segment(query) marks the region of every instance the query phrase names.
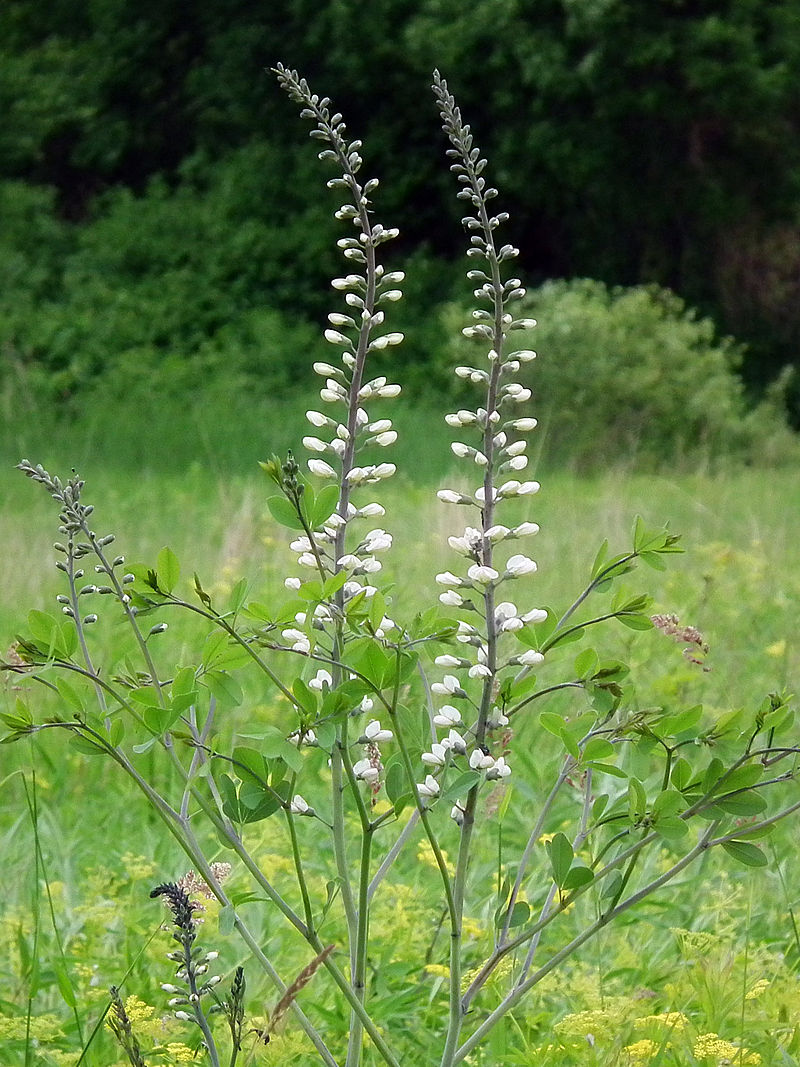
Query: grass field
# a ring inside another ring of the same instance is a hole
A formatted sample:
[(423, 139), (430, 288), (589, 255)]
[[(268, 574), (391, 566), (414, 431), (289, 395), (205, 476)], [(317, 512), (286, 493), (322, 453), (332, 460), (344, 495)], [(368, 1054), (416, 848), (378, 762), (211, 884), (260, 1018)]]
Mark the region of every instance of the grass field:
[[(800, 1063), (797, 935), (792, 914), (800, 896), (795, 823), (785, 824), (769, 841), (770, 869), (726, 869), (712, 857), (589, 944), (582, 958), (546, 981), (469, 1064), (643, 1064)], [(179, 876), (187, 865), (159, 823), (105, 761), (88, 759), (51, 735), (0, 749), (0, 850), (4, 856), (0, 921), (0, 1034), (1, 1064), (74, 1065), (107, 1000), (108, 985), (119, 984), (155, 1009), (141, 1025), (156, 1034), (163, 1013), (166, 941), (148, 892), (154, 883)], [(604, 650), (630, 660), (641, 706), (705, 703), (708, 715), (758, 703), (766, 693), (796, 682), (800, 660), (800, 493), (792, 473), (745, 470), (718, 476), (541, 473), (542, 492), (519, 505), (518, 520), (532, 518), (542, 526), (533, 551), (540, 568), (527, 584), (530, 604), (564, 606), (578, 593), (599, 543), (607, 535), (614, 549), (625, 550), (634, 514), (682, 534), (687, 553), (674, 558), (667, 572), (638, 571), (626, 580), (632, 589), (652, 591), (657, 611), (670, 611), (700, 629), (710, 644), (707, 673), (688, 663), (664, 636), (613, 629), (603, 639)], [(185, 576), (197, 570), (205, 587), (221, 595), (244, 575), (260, 601), (281, 595), (294, 558), (265, 508), (268, 485), (259, 473), (229, 475), (200, 460), (179, 475), (145, 465), (108, 467), (90, 447), (82, 467), (98, 531), (113, 532), (128, 561), (151, 562), (166, 543), (179, 555)], [(373, 976), (379, 1026), (404, 1033), (403, 1063), (427, 1065), (427, 1042), (437, 1031), (446, 937), (436, 937), (436, 902), (417, 882), (423, 855), (405, 860), (374, 919)], [(59, 586), (51, 548), (57, 523), (52, 500), (16, 472), (2, 471), (0, 527), (7, 562), (0, 594), (0, 639), (7, 648), (30, 608), (51, 609)], [(453, 513), (434, 498), (434, 465), (422, 466), (414, 483), (398, 478), (380, 493), (395, 542), (384, 568), (394, 587), (393, 616), (404, 619), (435, 598), (434, 573), (451, 565), (445, 536), (460, 532)], [(513, 798), (503, 822), (487, 829), (469, 908), (475, 966), (487, 952), (499, 852), (524, 839), (525, 813), (557, 755), (532, 718), (518, 732)], [(291, 973), (307, 963), (303, 945), (285, 934), (267, 907), (246, 904), (254, 926)], [(290, 1026), (265, 1047), (252, 1038), (246, 1063), (312, 1063), (309, 1047)], [(278, 877), (287, 855), (286, 836), (270, 821), (253, 829), (252, 849)], [(333, 1033), (346, 1017), (321, 975), (302, 997)], [(246, 955), (237, 943), (219, 938), (212, 909), (207, 924), (208, 947), (220, 948), (226, 975)], [(111, 1067), (122, 1059), (102, 1033), (82, 1063)], [(249, 1010), (261, 1017), (274, 996), (253, 972)], [(179, 660), (194, 632), (177, 625), (160, 653)], [(142, 757), (142, 769), (163, 780), (152, 750)], [(114, 625), (93, 637), (100, 648), (114, 644)], [(324, 857), (309, 855), (318, 881), (325, 881)], [(249, 888), (244, 872), (235, 870), (231, 880), (243, 892)], [(3, 700), (11, 707), (18, 693), (7, 681)], [(264, 698), (249, 692), (257, 715), (264, 714)], [(151, 1063), (182, 1062), (176, 1050)], [(247, 715), (241, 711), (230, 729), (246, 729)], [(41, 457), (49, 464), (57, 449), (51, 445)], [(182, 1037), (170, 1029), (162, 1045)]]

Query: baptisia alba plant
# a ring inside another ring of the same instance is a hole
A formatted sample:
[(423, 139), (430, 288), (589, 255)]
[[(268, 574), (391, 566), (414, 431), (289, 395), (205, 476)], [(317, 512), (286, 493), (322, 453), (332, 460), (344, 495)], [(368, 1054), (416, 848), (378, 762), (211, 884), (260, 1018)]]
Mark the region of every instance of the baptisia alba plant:
[[(621, 581), (641, 563), (659, 569), (679, 548), (675, 534), (635, 521), (631, 546), (615, 555), (604, 542), (578, 595), (558, 612), (543, 606), (531, 548), (540, 527), (519, 513), (540, 488), (527, 472), (526, 436), (537, 427), (530, 411), (534, 322), (516, 312), (525, 291), (512, 269), (519, 250), (499, 237), (506, 220), (470, 129), (438, 72), (433, 87), (464, 214), (475, 309), (463, 332), (474, 343), (475, 359), (455, 372), (474, 387), (474, 405), (446, 415), (465, 474), (462, 486), (438, 491), (452, 518), (451, 567), (431, 577), (432, 601), (412, 619), (398, 619), (381, 568), (396, 533), (380, 499), (396, 435), (385, 407), (401, 388), (370, 369), (374, 355), (403, 343), (390, 321), (404, 275), (382, 265), (383, 248), (398, 232), (375, 221), (376, 179), (362, 179), (362, 143), (349, 137), (344, 119), (295, 72), (279, 65), (277, 81), (301, 110), (341, 200), (343, 273), (332, 282), (339, 300), (325, 335), (336, 355), (314, 368), (323, 380), (319, 407), (308, 411), (305, 468), (293, 454), (262, 463), (272, 486), (268, 509), (292, 534), (296, 565), (276, 603), (250, 599), (242, 582), (219, 604), (198, 579), (184, 583), (175, 554), (164, 548), (153, 566), (130, 566), (96, 526), (79, 477), (64, 482), (26, 461), (19, 468), (49, 492), (61, 510), (57, 565), (65, 581), (57, 615), (33, 611), (6, 668), (24, 692), (4, 717), (8, 742), (49, 729), (65, 732), (82, 753), (107, 756), (157, 813), (186, 857), (220, 905), (220, 934), (235, 934), (246, 946), (248, 972), (264, 971), (277, 1001), (267, 1026), (252, 1027), (252, 1041), (268, 1041), (278, 1022), (307, 1034), (308, 1061), (336, 1065), (464, 1062), (529, 993), (603, 929), (718, 846), (744, 865), (767, 862), (757, 841), (800, 805), (793, 783), (798, 752), (787, 697), (773, 693), (763, 704), (711, 719), (699, 707), (639, 708), (622, 661), (604, 659), (590, 644), (600, 626), (623, 624), (633, 637), (657, 628), (688, 643), (696, 660), (706, 655), (702, 637), (672, 616), (650, 616), (648, 596), (628, 591)], [(231, 995), (218, 1001), (193, 945), (196, 929), (189, 895), (165, 872), (162, 886), (178, 927), (178, 1009), (188, 1043), (214, 1063), (235, 1062), (246, 1040), (244, 975), (214, 964)], [(440, 910), (445, 950), (434, 932), (415, 975), (378, 965), (371, 919), (400, 869), (422, 849), (429, 860), (415, 875)], [(255, 856), (254, 826), (281, 819), (295, 885), (291, 894)], [(303, 942), (306, 965), (296, 979), (253, 922), (255, 908), (266, 908)], [(541, 777), (519, 783), (518, 828), (486, 881), (520, 768), (518, 737), (541, 752)], [(109, 667), (98, 662), (91, 630), (121, 619), (132, 639)], [(164, 635), (173, 612), (191, 613), (203, 627), (193, 653)], [(254, 681), (272, 694), (271, 718), (253, 721), (242, 701)], [(210, 859), (222, 844), (243, 892), (229, 890)], [(170, 768), (169, 788), (147, 778), (156, 752)], [(130, 1058), (133, 1045), (114, 991), (117, 1031)], [(465, 937), (465, 918), (483, 913), (483, 937)], [(441, 968), (433, 994), (419, 979), (431, 962)], [(404, 1004), (402, 1025), (392, 1007)]]

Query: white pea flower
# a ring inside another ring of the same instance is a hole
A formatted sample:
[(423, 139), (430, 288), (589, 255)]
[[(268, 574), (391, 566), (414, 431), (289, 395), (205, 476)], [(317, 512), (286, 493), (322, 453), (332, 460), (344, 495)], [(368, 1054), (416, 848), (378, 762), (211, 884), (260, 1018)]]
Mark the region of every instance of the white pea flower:
[(510, 533), (509, 528), (500, 524), (492, 526), (486, 530), (485, 535), (492, 543), (496, 543), (506, 538)]
[(355, 513), (358, 517), (382, 517), (385, 513), (385, 509), (380, 503), (372, 502), (357, 510)]
[(492, 677), (492, 672), (488, 665), (482, 663), (478, 663), (469, 668), (468, 675), (472, 678), (485, 678)]
[(494, 766), (495, 762), (492, 756), (484, 752), (481, 748), (477, 748), (470, 754), (469, 761), (469, 765), (472, 770), (486, 770)]
[(445, 503), (458, 504), (464, 504), (472, 502), (469, 497), (449, 489), (437, 490), (437, 494), (438, 499)]
[(475, 463), (482, 466), (486, 466), (488, 463), (488, 459), (485, 454), (480, 451), (476, 450), (473, 455), (473, 459)]
[(373, 468), (373, 477), (377, 479), (384, 479), (392, 476), (396, 471), (396, 465), (391, 463), (381, 463)]
[(487, 780), (500, 780), (508, 778), (512, 772), (504, 757), (500, 756), (495, 762), (494, 766), (488, 769), (486, 776)]
[(495, 606), (495, 618), (496, 622), (500, 623), (506, 620), (513, 618), (518, 614), (516, 606), (510, 602), (501, 602)]
[(378, 768), (374, 767), (369, 759), (364, 758), (353, 765), (353, 772), (356, 778), (368, 782), (375, 782), (380, 774)]
[(378, 743), (392, 740), (394, 735), (392, 731), (387, 729), (383, 729), (379, 720), (371, 720), (367, 725), (364, 734), (368, 741), (374, 743)]
[(451, 572), (447, 571), (448, 572), (441, 572), (434, 577), (437, 584), (448, 586), (459, 586), (463, 585), (463, 579), (455, 575)]
[(424, 783), (417, 784), (417, 789), (420, 795), (426, 797), (435, 797), (439, 795), (440, 791), (439, 784), (431, 774), (427, 775)]
[(487, 584), (499, 578), (499, 572), (492, 567), (474, 564), (467, 570), (468, 577), (473, 581), (482, 584)]
[(516, 455), (509, 460), (503, 466), (507, 469), (515, 471), (520, 471), (525, 469), (528, 464), (528, 457), (524, 455)]
[(516, 662), (521, 665), (530, 667), (539, 665), (544, 661), (544, 657), (542, 653), (534, 650), (527, 650), (527, 651), (515, 657)]
[(321, 362), (315, 362), (313, 365), (314, 372), (324, 377), (339, 377), (342, 373), (339, 369), (327, 363)]
[(524, 453), (527, 447), (527, 442), (523, 441), (517, 441), (508, 446), (505, 450), (506, 454), (510, 457), (518, 456)]
[(511, 532), (512, 536), (517, 537), (529, 536), (537, 534), (540, 529), (539, 525), (533, 522), (523, 522), (513, 528)]
[(393, 430), (380, 433), (374, 438), (374, 443), (381, 447), (386, 447), (396, 443), (398, 435), (396, 431)]
[(433, 721), (437, 726), (449, 728), (455, 725), (459, 725), (462, 721), (460, 712), (454, 706), (445, 704), (440, 708), (438, 713), (434, 716)]
[(364, 546), (366, 551), (371, 554), (372, 553), (389, 549), (392, 544), (392, 535), (381, 529), (376, 529), (369, 532), (364, 539)]
[(466, 744), (462, 736), (456, 730), (451, 728), (447, 737), (443, 739), (441, 743), (443, 747), (448, 748), (455, 753), (461, 755), (466, 755)]
[(325, 442), (318, 438), (311, 436), (303, 437), (302, 442), (305, 448), (311, 451), (322, 453), (329, 449), (330, 446)]
[(328, 425), (333, 421), (322, 413), (314, 410), (310, 410), (305, 413), (307, 421), (316, 427), (321, 428)]
[(448, 654), (446, 654), (435, 657), (435, 665), (444, 668), (460, 668), (467, 665), (467, 661), (459, 657)]
[(392, 429), (392, 421), (388, 419), (382, 419), (369, 424), (368, 427), (369, 432), (375, 434), (382, 434)]
[(535, 429), (538, 424), (538, 420), (534, 418), (520, 418), (513, 421), (510, 425), (518, 432), (529, 432)]
[(547, 611), (543, 609), (532, 609), (532, 610), (520, 616), (525, 623), (531, 623), (535, 624), (543, 622), (547, 619)]
[(301, 536), (291, 542), (289, 546), (291, 550), (297, 553), (311, 552), (311, 544), (310, 539), (306, 536)]
[(292, 642), (291, 649), (306, 654), (311, 652), (311, 642), (307, 635), (303, 632), (296, 629), (290, 628), (282, 631), (283, 638)]
[(450, 589), (440, 594), (438, 598), (443, 605), (451, 607), (461, 607), (464, 603), (464, 598), (454, 590)]
[(322, 460), (314, 459), (310, 459), (307, 464), (309, 470), (312, 474), (329, 479), (337, 479), (337, 473), (328, 463)]
[(359, 709), (363, 714), (372, 710), (374, 706), (374, 702), (372, 698), (368, 696), (364, 696), (361, 701), (359, 707)]
[(333, 678), (328, 670), (321, 668), (312, 679), (309, 680), (308, 685), (309, 689), (320, 691), (327, 685), (330, 688), (333, 684)]
[(465, 555), (470, 555), (475, 552), (483, 539), (483, 535), (481, 531), (472, 527), (466, 527), (465, 531), (463, 536), (452, 536), (448, 537), (448, 543), (453, 550)]
[(289, 735), (288, 739), (292, 744), (297, 745), (303, 744), (311, 747), (316, 741), (316, 735), (313, 729), (308, 729), (301, 735), (300, 731), (296, 731)]
[(431, 684), (431, 690), (438, 695), (448, 695), (452, 697), (464, 697), (466, 694), (460, 685), (458, 678), (453, 675), (445, 675), (442, 682), (436, 682)]
[(541, 484), (536, 481), (528, 481), (520, 484), (517, 491), (518, 495), (532, 495), (538, 492)]
[(522, 386), (517, 383), (511, 383), (503, 387), (503, 391), (506, 396), (514, 402), (520, 403), (525, 402), (530, 399), (532, 395), (532, 391), (528, 388)]
[(510, 576), (517, 577), (534, 572), (538, 569), (535, 561), (521, 554), (515, 554), (509, 558), (506, 564), (506, 574)]
[(309, 553), (304, 553), (299, 556), (297, 561), (298, 565), (314, 569), (317, 567), (317, 560), (313, 553), (307, 552)]
[(451, 451), (459, 458), (465, 458), (474, 453), (474, 449), (462, 442), (453, 442), (451, 445)]
[(302, 582), (300, 578), (296, 577), (289, 577), (284, 580), (284, 584), (285, 588), (295, 591), (299, 590), (301, 588)]
[(456, 802), (451, 809), (450, 817), (456, 822), (459, 827), (463, 825), (465, 810), (462, 802)]
[(404, 333), (396, 332), (381, 336), (370, 342), (369, 347), (370, 350), (382, 350), (390, 346), (401, 344), (404, 338)]
[(330, 343), (342, 346), (346, 348), (352, 348), (352, 342), (348, 337), (336, 330), (330, 329), (325, 329), (323, 337)]
[(313, 814), (313, 810), (300, 794), (295, 794), (290, 804), (290, 810), (292, 814), (299, 815), (309, 815)]
[(442, 766), (446, 763), (447, 750), (449, 746), (439, 743), (433, 743), (430, 751), (422, 753), (421, 758), (422, 762), (434, 766)]
[(360, 568), (363, 566), (363, 562), (361, 558), (352, 553), (349, 553), (344, 555), (337, 560), (337, 566), (344, 569), (351, 570), (355, 570)]
[(532, 350), (523, 350), (512, 353), (513, 357), (523, 363), (532, 361), (537, 357), (537, 353)]
[[(475, 491), (474, 498), (481, 505), (485, 504), (486, 500), (486, 491), (484, 486), (480, 486)], [(491, 492), (491, 498), (494, 502), (498, 499), (499, 491), (496, 487), (492, 487)]]

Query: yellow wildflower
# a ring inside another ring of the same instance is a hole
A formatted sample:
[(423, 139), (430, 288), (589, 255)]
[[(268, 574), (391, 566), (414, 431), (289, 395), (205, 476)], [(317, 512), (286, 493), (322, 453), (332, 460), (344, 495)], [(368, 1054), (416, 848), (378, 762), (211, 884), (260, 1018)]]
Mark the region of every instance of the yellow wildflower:
[(761, 1063), (761, 1056), (744, 1048), (739, 1048), (715, 1033), (702, 1034), (696, 1039), (693, 1050), (693, 1054), (697, 1059), (708, 1058), (714, 1058), (719, 1062), (725, 1061), (738, 1065), (757, 1065)]
[[(438, 863), (430, 843), (426, 837), (420, 843), (417, 852), (417, 857), (418, 861), (438, 870)], [(455, 875), (455, 870), (446, 852), (442, 849), (441, 851), (448, 874), (452, 877)]]
[(147, 857), (129, 852), (126, 852), (121, 858), (121, 862), (130, 881), (146, 880), (152, 878), (158, 869), (158, 865)]
[(450, 969), (448, 966), (440, 964), (427, 964), (424, 968), (425, 973), (438, 977), (449, 978), (450, 974)]
[(595, 1038), (609, 1038), (613, 1036), (616, 1028), (616, 1021), (604, 1010), (589, 1010), (565, 1016), (554, 1028), (562, 1039), (586, 1038), (590, 1034)]
[(477, 919), (464, 918), (462, 922), (462, 934), (465, 939), (469, 938), (477, 940), (483, 936), (483, 924)]
[(766, 979), (761, 979), (755, 983), (755, 985), (745, 994), (745, 1000), (753, 1000), (758, 998), (770, 985), (770, 981)]
[(634, 1027), (637, 1029), (642, 1029), (652, 1025), (662, 1026), (671, 1030), (682, 1031), (688, 1025), (688, 1020), (685, 1014), (681, 1012), (663, 1012), (665, 1013), (656, 1014), (638, 1018), (634, 1020)]
[(172, 1042), (167, 1045), (165, 1050), (172, 1059), (173, 1063), (178, 1064), (191, 1063), (195, 1061), (195, 1052), (185, 1044), (176, 1042)]
[(786, 639), (781, 639), (767, 646), (765, 650), (767, 655), (774, 658), (781, 658), (786, 652)]
[(144, 1001), (136, 995), (130, 995), (125, 1002), (125, 1010), (131, 1023), (134, 1024), (141, 1022), (145, 1022), (151, 1019), (155, 1012), (155, 1008)]
[(660, 1045), (656, 1042), (649, 1039), (643, 1039), (625, 1047), (624, 1051), (629, 1057), (631, 1061), (640, 1062), (647, 1062), (660, 1051)]

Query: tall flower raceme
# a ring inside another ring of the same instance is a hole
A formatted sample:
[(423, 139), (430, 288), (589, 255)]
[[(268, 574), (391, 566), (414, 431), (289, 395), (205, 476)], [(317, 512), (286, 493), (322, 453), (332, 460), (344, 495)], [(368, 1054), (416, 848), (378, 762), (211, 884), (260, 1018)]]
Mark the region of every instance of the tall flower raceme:
[[(503, 678), (542, 663), (542, 653), (513, 639), (528, 624), (544, 621), (548, 612), (534, 607), (519, 608), (509, 597), (517, 579), (536, 572), (536, 562), (515, 544), (539, 532), (537, 523), (501, 524), (505, 502), (538, 492), (539, 482), (519, 479), (528, 466), (525, 435), (536, 427), (536, 419), (520, 414), (520, 406), (531, 399), (531, 390), (516, 380), (521, 368), (535, 358), (535, 351), (515, 344), (516, 338), (536, 326), (534, 319), (514, 316), (515, 304), (526, 294), (519, 278), (504, 278), (505, 266), (519, 254), (512, 244), (497, 245), (496, 233), (509, 216), (490, 209), (498, 190), (486, 185), (485, 163), (446, 83), (436, 72), (434, 91), (450, 146), (447, 152), (461, 188), (458, 195), (472, 211), (462, 220), (470, 235), (469, 257), (477, 263), (468, 273), (479, 306), (473, 312), (473, 322), (462, 331), (484, 347), (484, 363), (480, 366), (458, 366), (456, 374), (480, 389), (480, 406), (446, 415), (446, 423), (467, 437), (450, 445), (455, 456), (466, 461), (479, 484), (471, 494), (443, 488), (438, 495), (443, 502), (467, 509), (473, 523), (448, 541), (460, 560), (454, 569), (436, 575), (441, 602), (461, 615), (457, 638), (463, 654), (438, 656), (437, 665), (451, 671), (431, 689), (443, 701), (433, 721), (449, 734), (433, 750), (462, 748), (470, 768), (493, 778), (507, 778), (512, 769), (503, 756), (493, 759), (488, 743), (494, 730), (509, 724), (501, 688)], [(467, 831), (474, 814), (477, 784), (465, 805), (456, 804), (452, 815)], [(466, 726), (460, 707), (469, 708), (472, 715), (469, 747), (453, 727)], [(470, 697), (476, 680), (481, 685), (477, 699)]]
[[(376, 485), (396, 473), (395, 464), (373, 458), (398, 439), (390, 418), (372, 418), (368, 410), (375, 401), (396, 397), (402, 389), (381, 375), (369, 379), (367, 372), (368, 357), (403, 342), (403, 333), (385, 330), (385, 309), (400, 299), (403, 271), (387, 271), (379, 261), (379, 249), (398, 235), (397, 228), (386, 228), (372, 219), (371, 194), (378, 188), (378, 179), (360, 180), (362, 142), (346, 138), (346, 125), (340, 113), (331, 114), (330, 101), (311, 92), (305, 79), (280, 64), (276, 69), (278, 81), (291, 98), (302, 106), (302, 116), (315, 124), (310, 136), (324, 144), (318, 158), (335, 165), (340, 175), (329, 180), (327, 186), (341, 192), (346, 200), (334, 214), (338, 220), (351, 222), (357, 234), (337, 241), (349, 271), (331, 282), (335, 291), (343, 296), (344, 308), (331, 313), (324, 338), (339, 351), (338, 363), (315, 362), (314, 371), (326, 380), (320, 394), (323, 410), (309, 410), (305, 416), (315, 432), (303, 438), (304, 447), (312, 454), (307, 466), (311, 474), (336, 484), (335, 505), (325, 520), (292, 542), (300, 567), (316, 571), (323, 579), (344, 573), (347, 580), (337, 593), (335, 604), (339, 611), (354, 597), (370, 597), (376, 589), (369, 579), (382, 569), (378, 555), (392, 546), (392, 535), (379, 527), (364, 532), (364, 520), (378, 520), (385, 514), (382, 504), (372, 500), (357, 507), (352, 498), (356, 489)], [(325, 622), (331, 610), (321, 604), (317, 617)], [(303, 579), (289, 578), (288, 587), (299, 590)], [(392, 627), (391, 620), (382, 620), (384, 630)]]
[[(384, 309), (399, 298), (400, 273), (383, 270), (377, 252), (393, 235), (371, 217), (375, 180), (360, 183), (361, 143), (347, 139), (343, 119), (294, 72), (279, 66), (278, 80), (312, 123), (322, 159), (339, 170), (330, 184), (346, 194), (337, 216), (356, 230), (340, 242), (349, 271), (333, 282), (344, 308), (332, 313), (327, 338), (340, 355), (316, 368), (324, 379), (319, 408), (308, 412), (308, 479), (293, 454), (263, 464), (281, 491), (267, 502), (275, 518), (293, 531), (298, 573), (287, 578), (284, 603), (250, 601), (243, 582), (220, 604), (199, 582), (183, 595), (178, 559), (164, 548), (153, 566), (138, 566), (108, 552), (115, 536), (97, 534), (77, 475), (64, 484), (39, 466), (21, 462), (22, 470), (59, 504), (58, 568), (67, 584), (54, 614), (36, 611), (3, 666), (24, 693), (3, 719), (7, 743), (48, 729), (67, 733), (80, 752), (109, 757), (152, 807), (198, 872), (177, 882), (166, 873), (156, 891), (174, 911), (177, 973), (165, 988), (194, 1045), (215, 1065), (224, 1046), (247, 1057), (246, 1040), (277, 1040), (286, 1024), (299, 1027), (325, 1067), (361, 1067), (369, 1047), (369, 1063), (433, 1062), (452, 1067), (468, 1058), (535, 986), (610, 924), (719, 845), (746, 866), (767, 862), (757, 840), (800, 804), (771, 799), (794, 780), (799, 753), (787, 697), (773, 693), (757, 707), (704, 717), (701, 707), (640, 708), (626, 666), (585, 645), (597, 627), (610, 621), (694, 643), (690, 661), (704, 667), (708, 649), (698, 632), (667, 614), (648, 616), (649, 599), (620, 585), (639, 562), (661, 568), (678, 538), (635, 520), (631, 548), (614, 556), (602, 545), (583, 590), (560, 615), (541, 609), (520, 591), (537, 567), (526, 545), (539, 526), (509, 519), (515, 500), (539, 489), (526, 475), (529, 389), (518, 377), (535, 353), (517, 342), (534, 323), (514, 313), (524, 288), (505, 272), (517, 249), (496, 239), (506, 214), (493, 212), (484, 162), (445, 82), (436, 74), (434, 88), (467, 216), (476, 307), (466, 333), (482, 346), (481, 358), (455, 372), (476, 390), (474, 405), (445, 416), (458, 433), (452, 450), (474, 474), (475, 489), (439, 491), (466, 524), (449, 538), (454, 560), (436, 579), (439, 600), (407, 627), (390, 619), (381, 583), (381, 554), (392, 546), (382, 505), (363, 493), (395, 472), (381, 457), (396, 435), (373, 401), (394, 397), (400, 388), (368, 373), (369, 358), (403, 339), (384, 327)], [(220, 935), (234, 930), (276, 993), (267, 1025), (246, 1025), (244, 972), (237, 967), (223, 1001), (206, 969), (217, 954), (199, 950), (189, 882), (220, 903)], [(395, 929), (381, 933), (373, 906), (397, 871), (435, 902), (447, 934), (449, 968), (435, 959), (445, 939), (433, 932), (424, 956), (406, 968)], [(526, 771), (508, 725), (534, 738), (542, 759), (522, 810), (509, 805), (502, 841), (504, 856), (519, 845), (509, 873), (499, 861), (488, 889), (485, 876), (496, 854), (491, 805), (478, 806), (479, 795)], [(250, 827), (272, 817), (283, 818), (295, 885), (288, 891), (257, 858)], [(111, 1026), (134, 1067), (144, 1061), (135, 1025), (114, 988)], [(203, 621), (200, 641), (171, 647), (165, 616), (179, 610)], [(263, 938), (250, 923), (253, 908), (270, 908), (270, 923), (284, 922), (294, 944), (290, 960), (281, 955), (290, 938)], [(418, 982), (428, 960), (446, 973), (446, 999)], [(425, 873), (409, 865), (424, 834), (436, 883), (422, 887)], [(466, 915), (494, 913), (481, 939), (465, 943)], [(244, 709), (255, 692), (273, 694), (266, 724)], [(228, 864), (210, 862), (221, 842), (245, 891), (227, 890)], [(108, 664), (93, 636), (111, 618), (116, 625)], [(151, 749), (170, 771), (150, 781), (140, 757)], [(531, 1055), (529, 1044), (515, 1045), (518, 1025), (504, 1039), (520, 1063)], [(420, 651), (432, 645), (437, 674), (429, 683)], [(572, 662), (561, 653), (574, 640), (585, 644)], [(37, 684), (52, 702), (32, 710)], [(670, 860), (644, 864), (649, 849)], [(555, 691), (563, 703), (540, 712)], [(454, 863), (441, 844), (457, 841)], [(536, 959), (546, 929), (548, 956)], [(307, 955), (297, 972), (298, 941)], [(538, 782), (552, 775), (537, 802)]]

